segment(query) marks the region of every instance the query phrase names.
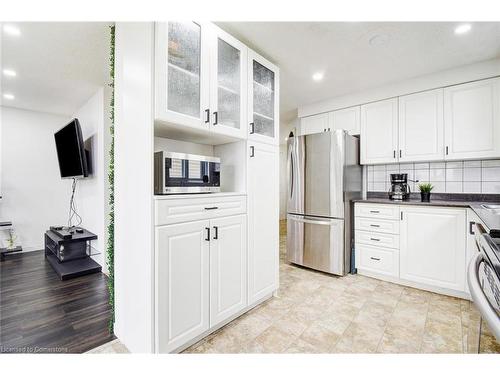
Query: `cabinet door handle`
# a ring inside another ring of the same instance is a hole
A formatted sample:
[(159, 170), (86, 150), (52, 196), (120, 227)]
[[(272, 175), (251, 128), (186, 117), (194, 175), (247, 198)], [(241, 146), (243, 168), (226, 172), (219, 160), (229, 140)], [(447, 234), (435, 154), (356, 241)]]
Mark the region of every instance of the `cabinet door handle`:
[(254, 157), (255, 155), (255, 153), (254, 146), (250, 146), (250, 157)]
[(213, 113), (214, 117), (214, 121), (213, 125), (217, 125), (218, 123), (218, 112), (216, 111), (214, 112)]
[(219, 208), (216, 206), (212, 206), (214, 207), (206, 207), (203, 209), (208, 210), (214, 210)]
[(474, 227), (475, 222), (471, 221), (469, 223), (469, 232), (472, 236), (473, 235), (475, 234), (473, 230), (473, 225)]
[(446, 151), (446, 155), (448, 155), (449, 148), (447, 145), (445, 149)]
[(214, 235), (213, 239), (215, 240), (218, 239), (218, 227), (216, 226), (213, 227), (214, 231)]
[(374, 238), (370, 238), (370, 240), (379, 242), (380, 240), (381, 239)]
[(380, 258), (372, 257), (369, 258), (376, 261), (380, 261)]
[(396, 150), (393, 150), (393, 158), (396, 158)]
[(399, 150), (399, 156), (401, 159), (402, 155), (402, 150)]
[(206, 241), (210, 241), (210, 229), (209, 227), (205, 227), (205, 228), (207, 231), (207, 237), (205, 239)]
[(254, 134), (255, 130), (255, 127), (254, 122), (252, 122), (248, 125), (250, 125), (250, 134)]
[(205, 111), (206, 116), (205, 119), (205, 123), (209, 123), (210, 121), (210, 111), (211, 110), (207, 109)]

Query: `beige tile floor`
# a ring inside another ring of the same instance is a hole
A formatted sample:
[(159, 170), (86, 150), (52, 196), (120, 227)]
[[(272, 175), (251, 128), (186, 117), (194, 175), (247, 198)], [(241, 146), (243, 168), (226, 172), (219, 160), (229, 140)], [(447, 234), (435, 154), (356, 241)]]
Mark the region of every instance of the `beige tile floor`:
[[(462, 353), (467, 352), (467, 338), (469, 321), (472, 314), (477, 314), (470, 302), (463, 300), (389, 283), (358, 275), (337, 277), (286, 264), (284, 256), (286, 238), (283, 227), (280, 245), (280, 287), (278, 295), (259, 306), (187, 349), (184, 353)], [(482, 352), (500, 352), (500, 346), (491, 335), (486, 334)], [(104, 350), (97, 348), (92, 352), (105, 353), (127, 350), (118, 342), (111, 342)]]

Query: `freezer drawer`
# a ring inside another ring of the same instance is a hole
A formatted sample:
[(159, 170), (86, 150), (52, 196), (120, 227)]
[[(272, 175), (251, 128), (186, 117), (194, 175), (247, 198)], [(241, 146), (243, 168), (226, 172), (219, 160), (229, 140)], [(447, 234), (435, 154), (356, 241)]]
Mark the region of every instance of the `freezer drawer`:
[(288, 214), (287, 219), (287, 259), (289, 262), (326, 272), (341, 275), (345, 274), (344, 263), (345, 258), (344, 235), (344, 220), (340, 219), (321, 218), (315, 217)]

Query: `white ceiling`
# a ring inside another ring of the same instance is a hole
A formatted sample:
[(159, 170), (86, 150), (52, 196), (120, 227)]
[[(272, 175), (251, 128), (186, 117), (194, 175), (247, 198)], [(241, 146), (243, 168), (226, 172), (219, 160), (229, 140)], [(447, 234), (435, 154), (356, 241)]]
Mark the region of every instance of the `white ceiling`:
[(109, 24), (94, 22), (51, 22), (29, 23), (20, 22), (15, 24), (21, 31), (20, 36), (12, 36), (2, 32), (2, 69), (11, 69), (17, 72), (17, 77), (2, 77), (2, 92), (16, 95), (13, 101), (3, 99), (2, 105), (25, 109), (66, 115), (70, 116), (81, 106), (101, 87), (109, 82)]
[[(287, 123), (295, 117), (298, 106), (379, 86), (393, 82), (493, 58), (500, 56), (500, 23), (472, 23), (472, 31), (463, 35), (454, 35), (454, 28), (460, 23), (434, 22), (380, 23), (358, 22), (221, 22), (217, 24), (275, 63), (280, 67), (280, 108), (282, 123)], [(381, 45), (371, 45), (369, 41), (378, 34), (388, 41)], [(319, 71), (324, 73), (324, 79), (320, 82), (312, 81), (312, 74)]]

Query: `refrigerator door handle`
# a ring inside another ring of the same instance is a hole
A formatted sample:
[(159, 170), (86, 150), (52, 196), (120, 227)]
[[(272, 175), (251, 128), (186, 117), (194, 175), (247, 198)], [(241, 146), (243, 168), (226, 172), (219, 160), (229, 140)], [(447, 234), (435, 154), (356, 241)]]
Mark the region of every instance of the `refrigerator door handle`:
[(333, 224), (332, 223), (333, 221), (329, 219), (320, 219), (322, 218), (314, 219), (307, 219), (294, 216), (290, 218), (294, 221), (311, 224), (325, 225), (329, 226)]
[(293, 153), (293, 149), (292, 149), (289, 154), (290, 166), (289, 164), (290, 173), (289, 171), (290, 185), (290, 199), (291, 199), (293, 195), (294, 183), (294, 170)]

